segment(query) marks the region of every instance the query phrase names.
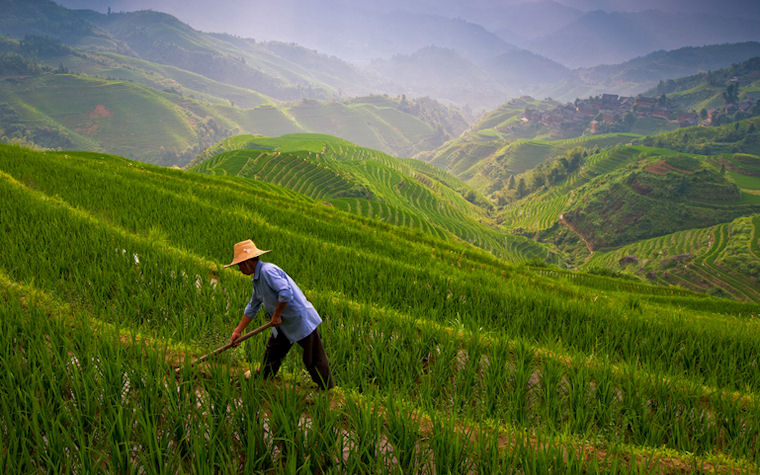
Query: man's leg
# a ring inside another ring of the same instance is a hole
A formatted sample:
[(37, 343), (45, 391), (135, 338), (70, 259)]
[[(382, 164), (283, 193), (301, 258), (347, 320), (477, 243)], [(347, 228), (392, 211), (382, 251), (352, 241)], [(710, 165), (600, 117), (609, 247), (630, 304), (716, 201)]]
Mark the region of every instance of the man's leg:
[(330, 367), (326, 355), (318, 330), (316, 328), (311, 334), (298, 342), (303, 349), (303, 361), (313, 381), (322, 389), (331, 389), (334, 385)]
[(267, 342), (264, 355), (264, 360), (261, 371), (261, 375), (265, 379), (272, 377), (277, 373), (285, 356), (286, 356), (292, 345), (288, 339), (281, 331), (277, 331), (278, 334), (276, 338), (271, 334)]

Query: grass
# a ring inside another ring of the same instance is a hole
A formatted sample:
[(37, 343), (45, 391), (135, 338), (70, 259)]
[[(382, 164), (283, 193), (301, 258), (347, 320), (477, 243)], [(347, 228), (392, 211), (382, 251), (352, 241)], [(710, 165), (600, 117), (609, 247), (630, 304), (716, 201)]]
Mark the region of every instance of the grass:
[(599, 266), (611, 269), (623, 269), (647, 277), (655, 283), (674, 283), (693, 290), (708, 291), (716, 286), (728, 294), (743, 300), (757, 301), (760, 297), (757, 291), (758, 274), (754, 269), (759, 266), (758, 255), (752, 253), (755, 221), (756, 216), (738, 218), (730, 223), (705, 228), (682, 231), (635, 243), (610, 252), (597, 253), (583, 266), (588, 269)]
[[(546, 249), (526, 239), (503, 235), (491, 222), (484, 207), (467, 201), (464, 197), (473, 191), (454, 177), (432, 167), (412, 160), (403, 160), (332, 137), (315, 134), (291, 134), (276, 138), (257, 136), (238, 136), (227, 139), (210, 148), (193, 170), (204, 173), (249, 177), (280, 185), (346, 211), (381, 220), (397, 225), (407, 226), (460, 240), (516, 260), (523, 260), (533, 257), (544, 259), (549, 257)], [(514, 246), (517, 241), (524, 249)]]
[[(545, 276), (452, 241), (341, 212), (272, 184), (233, 177), (217, 177), (149, 166), (114, 157), (72, 152), (51, 154), (4, 146), (0, 148), (1, 229), (0, 310), (6, 330), (0, 335), (0, 386), (9, 397), (0, 399), (0, 425), (6, 432), (3, 465), (15, 471), (67, 467), (74, 469), (198, 471), (285, 470), (390, 471), (402, 460), (435, 472), (474, 467), (486, 471), (644, 471), (648, 465), (757, 470), (758, 378), (755, 359), (760, 339), (756, 304), (752, 316), (729, 313), (718, 298), (660, 294), (641, 284), (623, 288), (620, 279)], [(262, 342), (252, 342), (202, 371), (185, 364), (177, 380), (170, 361), (180, 353), (198, 355), (226, 340), (250, 291), (250, 280), (220, 266), (229, 259), (230, 244), (246, 237), (274, 250), (271, 258), (292, 275), (324, 318), (321, 331), (339, 388), (333, 403), (314, 393), (311, 404), (303, 396), (310, 391), (297, 357), (287, 359), (280, 384), (237, 379), (239, 368), (261, 360)], [(67, 252), (29, 253), (29, 242), (42, 249), (63, 249)], [(36, 411), (43, 402), (54, 411)], [(390, 398), (399, 410), (389, 414)]]

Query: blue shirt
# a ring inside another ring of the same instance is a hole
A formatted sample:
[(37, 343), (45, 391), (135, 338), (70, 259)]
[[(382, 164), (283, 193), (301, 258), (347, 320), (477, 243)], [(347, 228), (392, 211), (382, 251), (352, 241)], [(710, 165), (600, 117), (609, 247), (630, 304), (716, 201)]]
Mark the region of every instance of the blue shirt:
[(273, 335), (277, 337), (279, 329), (293, 343), (304, 338), (313, 332), (322, 321), (315, 309), (292, 279), (281, 269), (276, 265), (259, 261), (256, 266), (252, 279), (253, 285), (253, 293), (251, 299), (245, 308), (244, 315), (249, 318), (255, 317), (262, 303), (270, 317), (274, 312), (279, 301), (288, 303), (282, 313), (282, 323), (277, 327), (273, 327)]

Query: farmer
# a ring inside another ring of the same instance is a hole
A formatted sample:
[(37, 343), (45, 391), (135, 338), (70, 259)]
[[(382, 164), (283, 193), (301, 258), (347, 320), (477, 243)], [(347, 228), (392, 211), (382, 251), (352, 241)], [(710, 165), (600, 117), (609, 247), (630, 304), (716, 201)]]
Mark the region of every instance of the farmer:
[(303, 361), (312, 379), (320, 388), (329, 390), (334, 385), (328, 360), (317, 328), (322, 320), (314, 308), (293, 280), (278, 266), (260, 261), (259, 256), (271, 251), (259, 250), (251, 240), (235, 243), (233, 261), (224, 267), (236, 265), (243, 274), (252, 275), (253, 291), (251, 299), (245, 308), (243, 317), (231, 335), (230, 343), (234, 343), (242, 334), (244, 330), (256, 315), (262, 303), (274, 326), (265, 350), (263, 367), (261, 373), (264, 379), (274, 376), (291, 347), (296, 341), (303, 349)]

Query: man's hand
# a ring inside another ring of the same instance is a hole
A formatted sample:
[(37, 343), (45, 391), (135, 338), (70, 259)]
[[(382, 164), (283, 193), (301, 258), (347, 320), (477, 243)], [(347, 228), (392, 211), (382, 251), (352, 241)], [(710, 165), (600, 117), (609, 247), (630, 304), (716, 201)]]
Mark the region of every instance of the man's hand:
[(282, 322), (282, 314), (283, 310), (287, 307), (288, 303), (286, 302), (278, 302), (276, 307), (270, 320), (273, 326), (279, 326)]
[(240, 344), (234, 342), (241, 337), (241, 332), (237, 329), (233, 331), (230, 341), (230, 345), (231, 343), (233, 347), (236, 347)]

